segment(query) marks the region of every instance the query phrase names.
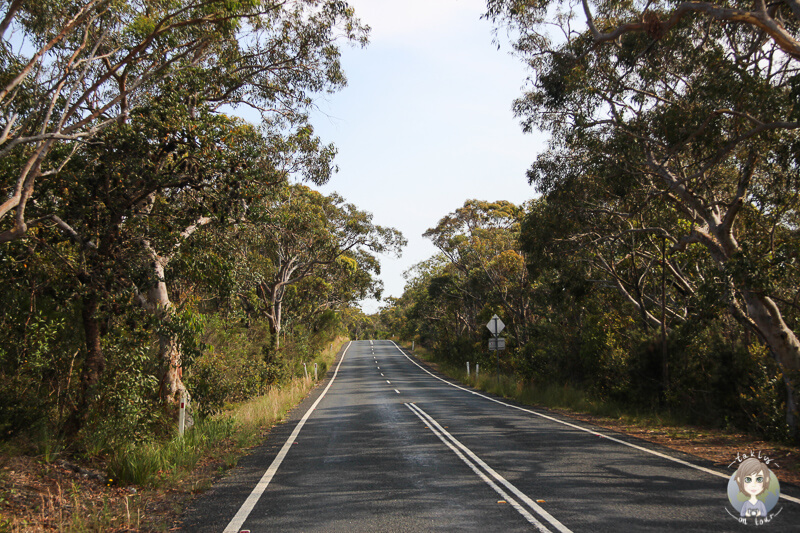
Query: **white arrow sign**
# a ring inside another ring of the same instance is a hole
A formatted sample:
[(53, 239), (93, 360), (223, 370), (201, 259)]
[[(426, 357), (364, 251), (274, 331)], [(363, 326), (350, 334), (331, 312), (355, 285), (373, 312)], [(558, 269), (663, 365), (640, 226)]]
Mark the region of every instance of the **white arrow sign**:
[(499, 317), (495, 314), (492, 318), (487, 325), (487, 327), (494, 336), (497, 336), (504, 329), (505, 325)]

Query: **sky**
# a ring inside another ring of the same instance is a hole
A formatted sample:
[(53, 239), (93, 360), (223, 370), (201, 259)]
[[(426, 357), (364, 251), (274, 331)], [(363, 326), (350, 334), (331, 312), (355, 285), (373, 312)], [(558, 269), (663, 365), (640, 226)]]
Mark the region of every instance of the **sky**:
[[(422, 234), (469, 199), (506, 200), (519, 204), (536, 195), (524, 176), (537, 154), (545, 148), (546, 138), (541, 134), (524, 134), (512, 111), (512, 101), (522, 94), (528, 72), (522, 62), (511, 54), (511, 45), (501, 31), (500, 51), (493, 40), (492, 23), (482, 19), (486, 0), (349, 0), (361, 21), (371, 27), (370, 43), (366, 48), (342, 46), (342, 63), (349, 85), (339, 92), (320, 98), (311, 122), (324, 143), (334, 143), (339, 150), (335, 161), (340, 171), (320, 190), (325, 193), (337, 192), (360, 209), (373, 213), (373, 223), (398, 228), (409, 242), (401, 257), (381, 256), (384, 296), (401, 297), (406, 281), (402, 275), (414, 265), (433, 256), (438, 250)], [(375, 313), (381, 304), (373, 300), (360, 303), (365, 313)]]

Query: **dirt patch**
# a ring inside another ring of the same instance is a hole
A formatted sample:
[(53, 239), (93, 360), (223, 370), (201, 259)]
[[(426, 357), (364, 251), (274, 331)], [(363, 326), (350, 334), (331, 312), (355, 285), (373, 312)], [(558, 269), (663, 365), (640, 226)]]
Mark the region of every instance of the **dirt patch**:
[(0, 457), (0, 519), (0, 531), (17, 532), (45, 532), (77, 529), (91, 525), (110, 532), (133, 531), (164, 531), (163, 523), (154, 524), (150, 517), (158, 517), (166, 506), (170, 506), (171, 495), (114, 486), (103, 479), (99, 479), (86, 473), (77, 472), (62, 464), (47, 463), (36, 457), (17, 456), (13, 457)]
[(77, 473), (70, 464), (46, 463), (41, 458), (21, 456), (0, 456), (0, 532), (18, 533), (86, 530), (110, 532), (162, 532), (176, 530), (180, 513), (187, 503), (198, 493), (210, 487), (214, 479), (222, 475), (223, 465), (220, 461), (205, 461), (175, 488), (165, 489), (145, 489), (115, 486), (109, 479), (99, 479), (83, 468)]

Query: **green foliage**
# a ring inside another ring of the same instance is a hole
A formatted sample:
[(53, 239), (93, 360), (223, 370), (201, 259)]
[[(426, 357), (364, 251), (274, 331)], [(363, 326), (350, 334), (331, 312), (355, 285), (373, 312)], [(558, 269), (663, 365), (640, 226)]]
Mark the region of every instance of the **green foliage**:
[[(686, 320), (672, 316), (665, 337), (615, 285), (604, 280), (595, 251), (578, 245), (571, 237), (587, 222), (587, 212), (571, 209), (566, 199), (530, 202), (518, 233), (501, 240), (494, 236), (494, 249), (486, 245), (491, 234), (476, 224), (467, 231), (452, 230), (453, 214), (445, 218), (449, 233), (435, 233), (446, 253), (417, 266), (410, 274), (405, 293), (371, 318), (377, 323), (373, 331), (389, 326), (399, 336), (427, 346), (433, 359), (450, 374), (489, 391), (527, 401), (617, 416), (621, 413), (656, 413), (688, 423), (747, 431), (760, 437), (782, 440), (791, 438), (786, 422), (786, 389), (780, 370), (766, 348), (728, 314), (719, 278), (709, 277), (690, 295), (673, 280), (666, 283), (666, 303), (686, 305)], [(511, 251), (523, 256), (530, 282), (514, 287), (516, 301), (528, 302), (524, 320), (497, 303), (503, 302), (502, 284), (480, 282), (482, 275)], [(507, 350), (500, 353), (501, 380), (496, 379), (494, 354), (487, 350), (488, 333), (484, 325), (495, 312), (508, 324)], [(650, 256), (650, 274), (645, 263), (623, 265), (651, 285), (639, 284), (639, 290), (659, 291), (661, 254)], [(481, 383), (465, 376), (465, 362), (481, 365)], [(697, 262), (697, 268), (709, 267), (702, 253), (686, 257)], [(679, 266), (688, 270), (688, 261)]]
[[(766, 32), (750, 18), (731, 20), (699, 3), (680, 13), (671, 2), (587, 2), (490, 0), (486, 17), (510, 28), (516, 50), (532, 71), (531, 84), (513, 106), (525, 129), (539, 128), (552, 134), (548, 150), (539, 154), (528, 173), (529, 180), (544, 197), (532, 205), (522, 225), (520, 245), (543, 298), (537, 322), (525, 372), (570, 380), (601, 398), (617, 398), (631, 404), (679, 409), (702, 422), (722, 420), (760, 434), (799, 439), (797, 408), (788, 402), (798, 388), (790, 378), (800, 367), (797, 248), (798, 177), (797, 83), (800, 22), (785, 4), (764, 16), (781, 20), (786, 33)], [(776, 419), (781, 412), (792, 431), (784, 433)], [(761, 354), (757, 362), (748, 356), (755, 350)], [(738, 415), (748, 411), (749, 422)]]
[(133, 484), (141, 486), (159, 486), (193, 469), (208, 449), (231, 437), (233, 433), (233, 420), (229, 418), (202, 421), (182, 437), (176, 437), (166, 442), (156, 441), (147, 441), (118, 448), (110, 459), (107, 472), (109, 478), (113, 483), (122, 485)]
[[(0, 217), (0, 265), (4, 273), (0, 307), (0, 438), (32, 442), (30, 449), (50, 457), (62, 442), (72, 454), (95, 456), (172, 436), (176, 397), (185, 384), (203, 420), (229, 403), (255, 397), (297, 375), (340, 330), (339, 315), (357, 300), (380, 292), (378, 259), (368, 252), (397, 251), (404, 241), (397, 231), (372, 225), (371, 216), (336, 196), (327, 197), (302, 186), (285, 185), (291, 177), (323, 185), (335, 171), (335, 147), (322, 142), (307, 119), (314, 95), (345, 86), (338, 45), (344, 41), (366, 44), (367, 31), (346, 4), (332, 0), (303, 0), (286, 5), (254, 1), (48, 2), (10, 3), (0, 62), (0, 100), (9, 123), (0, 153), (0, 187), (9, 198)], [(325, 250), (326, 268), (294, 277), (283, 309), (285, 350), (272, 345), (278, 338), (245, 303), (274, 268), (275, 255), (263, 250), (254, 236), (249, 253), (243, 253), (244, 235), (293, 236), (305, 251)], [(241, 103), (262, 111), (259, 127), (219, 111)], [(296, 211), (270, 212), (264, 205), (280, 205), (283, 200), (300, 199)], [(264, 252), (269, 264), (258, 264), (257, 251)]]
[(740, 387), (741, 405), (746, 417), (746, 426), (750, 431), (767, 439), (780, 440), (789, 440), (791, 436), (791, 428), (787, 425), (785, 413), (785, 396), (786, 388), (776, 363), (770, 359), (765, 346), (752, 346), (748, 354), (749, 372)]
[(106, 357), (106, 367), (94, 403), (90, 406), (89, 421), (83, 432), (86, 449), (98, 453), (106, 449), (113, 449), (134, 442), (141, 442), (156, 434), (163, 434), (166, 429), (158, 395), (158, 365), (153, 356), (153, 328), (149, 319), (140, 312), (133, 312), (129, 318), (132, 328), (121, 327), (110, 330), (103, 340), (103, 350)]

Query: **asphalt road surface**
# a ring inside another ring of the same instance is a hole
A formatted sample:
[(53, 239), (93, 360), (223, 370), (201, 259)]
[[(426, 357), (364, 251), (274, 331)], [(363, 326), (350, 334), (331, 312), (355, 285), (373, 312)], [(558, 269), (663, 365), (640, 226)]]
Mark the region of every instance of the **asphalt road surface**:
[[(674, 531), (800, 531), (800, 492), (795, 487), (781, 486), (781, 498), (760, 525), (752, 518), (742, 525), (727, 496), (728, 479), (736, 468), (724, 469), (678, 453), (544, 411), (528, 408), (467, 389), (425, 370), (390, 341), (356, 341), (346, 346), (326, 381), (294, 411), (290, 421), (273, 429), (267, 441), (186, 511), (182, 530), (189, 532), (381, 532), (473, 531), (488, 532), (545, 531), (603, 532)], [(731, 450), (732, 462), (739, 450)]]

